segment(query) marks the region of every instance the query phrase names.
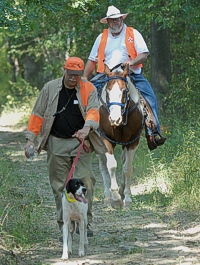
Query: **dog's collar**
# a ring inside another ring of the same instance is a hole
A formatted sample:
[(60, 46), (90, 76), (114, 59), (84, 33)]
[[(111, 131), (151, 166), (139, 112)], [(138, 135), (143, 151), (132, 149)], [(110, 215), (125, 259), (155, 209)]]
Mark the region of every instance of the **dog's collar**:
[(76, 202), (76, 199), (72, 198), (70, 198), (66, 190), (65, 194), (67, 201), (71, 203)]

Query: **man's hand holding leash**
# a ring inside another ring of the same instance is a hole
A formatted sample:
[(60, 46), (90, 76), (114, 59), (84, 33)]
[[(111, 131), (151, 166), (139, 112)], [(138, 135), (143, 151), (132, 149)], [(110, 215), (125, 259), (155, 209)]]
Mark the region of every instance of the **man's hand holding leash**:
[(87, 126), (84, 126), (81, 130), (77, 131), (74, 135), (71, 136), (74, 137), (79, 138), (81, 140), (85, 139), (88, 135), (90, 131), (91, 128)]

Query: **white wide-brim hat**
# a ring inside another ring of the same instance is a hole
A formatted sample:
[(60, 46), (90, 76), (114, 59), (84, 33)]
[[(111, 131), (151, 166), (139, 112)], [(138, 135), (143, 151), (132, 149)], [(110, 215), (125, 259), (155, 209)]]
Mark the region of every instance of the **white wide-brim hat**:
[(106, 14), (106, 17), (102, 18), (100, 21), (100, 22), (105, 24), (107, 23), (107, 19), (110, 18), (116, 18), (123, 17), (123, 20), (128, 14), (129, 13), (123, 14), (121, 14), (120, 10), (113, 6), (109, 6)]

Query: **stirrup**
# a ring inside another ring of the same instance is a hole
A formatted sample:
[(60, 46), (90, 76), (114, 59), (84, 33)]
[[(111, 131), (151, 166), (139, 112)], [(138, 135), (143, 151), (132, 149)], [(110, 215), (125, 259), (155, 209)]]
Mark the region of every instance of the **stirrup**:
[(158, 135), (160, 138), (166, 138), (162, 136), (158, 131), (159, 130), (152, 130), (152, 134), (154, 138)]

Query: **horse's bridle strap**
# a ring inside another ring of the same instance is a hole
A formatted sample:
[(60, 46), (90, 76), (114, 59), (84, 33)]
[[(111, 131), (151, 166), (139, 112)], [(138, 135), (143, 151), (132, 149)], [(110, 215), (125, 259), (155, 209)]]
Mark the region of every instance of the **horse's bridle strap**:
[(127, 83), (128, 83), (127, 79), (123, 77), (119, 76), (110, 76), (112, 77), (108, 77), (107, 80), (108, 81), (115, 79), (119, 79), (125, 81)]
[(112, 103), (107, 103), (108, 108), (109, 107), (113, 105), (117, 105), (123, 107), (125, 106), (125, 104), (117, 102), (110, 102)]
[(125, 81), (127, 83), (128, 83), (127, 79), (123, 77), (119, 76), (114, 76), (110, 77), (107, 77), (102, 79), (91, 81), (94, 85), (97, 84), (105, 83), (111, 80), (115, 79), (119, 79)]
[(139, 103), (139, 102), (136, 103), (128, 110), (129, 114), (132, 110), (133, 111), (138, 107)]

